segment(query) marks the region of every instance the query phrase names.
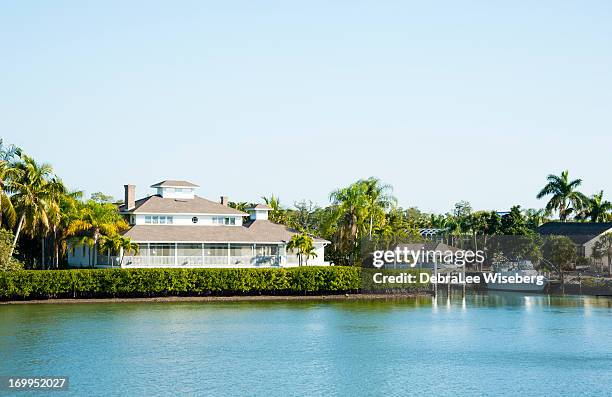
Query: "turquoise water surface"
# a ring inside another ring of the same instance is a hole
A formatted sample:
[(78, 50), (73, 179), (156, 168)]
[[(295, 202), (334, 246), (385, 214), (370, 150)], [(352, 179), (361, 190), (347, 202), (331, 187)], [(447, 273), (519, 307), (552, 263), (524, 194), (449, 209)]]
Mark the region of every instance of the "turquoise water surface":
[[(606, 298), (529, 296), (509, 292), (449, 299), (444, 297), (375, 301), (313, 302), (139, 303), (0, 305), (0, 376), (69, 375), (70, 390), (51, 395), (108, 396), (131, 395), (263, 395), (267, 396), (318, 395), (358, 396), (367, 395), (446, 395), (451, 396), (494, 395), (522, 396), (535, 395), (612, 395), (612, 300)], [(20, 392), (21, 396), (46, 394)]]

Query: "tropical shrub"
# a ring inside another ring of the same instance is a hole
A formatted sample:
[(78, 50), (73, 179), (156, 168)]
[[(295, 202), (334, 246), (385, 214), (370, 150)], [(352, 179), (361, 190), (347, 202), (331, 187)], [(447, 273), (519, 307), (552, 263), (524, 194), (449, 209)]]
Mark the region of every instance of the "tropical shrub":
[(269, 294), (286, 295), (359, 292), (361, 283), (361, 269), (353, 267), (303, 267), (297, 268), (263, 269), (79, 269), (49, 271), (22, 270), (0, 273), (0, 299), (6, 300), (61, 298), (130, 297), (232, 295), (246, 295)]

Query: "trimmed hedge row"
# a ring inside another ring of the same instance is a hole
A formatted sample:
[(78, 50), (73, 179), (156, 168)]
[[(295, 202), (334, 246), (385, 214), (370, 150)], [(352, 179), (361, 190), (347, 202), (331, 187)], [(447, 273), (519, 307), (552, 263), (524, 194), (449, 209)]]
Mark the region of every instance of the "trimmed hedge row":
[(284, 295), (359, 292), (361, 283), (361, 268), (355, 267), (309, 267), (266, 269), (216, 269), (212, 268), (194, 269), (89, 269), (57, 270), (24, 270), (0, 272), (0, 300), (16, 300), (60, 298), (131, 297), (227, 295), (272, 294)]

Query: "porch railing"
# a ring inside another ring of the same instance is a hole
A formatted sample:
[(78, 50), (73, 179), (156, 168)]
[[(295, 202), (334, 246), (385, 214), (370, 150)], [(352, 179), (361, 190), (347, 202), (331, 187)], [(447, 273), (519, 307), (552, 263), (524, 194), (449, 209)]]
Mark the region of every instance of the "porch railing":
[[(278, 266), (281, 262), (281, 256), (186, 256), (124, 256), (122, 262), (123, 266), (130, 267), (183, 267), (206, 266), (225, 266), (229, 267), (244, 266)], [(110, 265), (120, 266), (120, 257), (110, 257), (111, 261)]]

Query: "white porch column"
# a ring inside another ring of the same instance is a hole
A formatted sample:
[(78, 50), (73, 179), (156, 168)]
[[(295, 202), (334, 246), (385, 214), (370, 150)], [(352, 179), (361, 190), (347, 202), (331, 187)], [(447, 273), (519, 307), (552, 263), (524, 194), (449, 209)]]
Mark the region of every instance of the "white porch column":
[(202, 261), (202, 265), (205, 265), (205, 252), (204, 243), (201, 243), (201, 251)]
[(227, 255), (227, 265), (230, 266), (231, 264), (231, 253), (230, 244), (228, 241), (227, 246), (228, 250)]
[(175, 242), (174, 245), (175, 250), (174, 255), (174, 265), (177, 266), (178, 266), (178, 243)]
[[(120, 257), (119, 267), (123, 267), (123, 247), (120, 247), (119, 252), (119, 259)], [(113, 266), (114, 268), (114, 263)]]

